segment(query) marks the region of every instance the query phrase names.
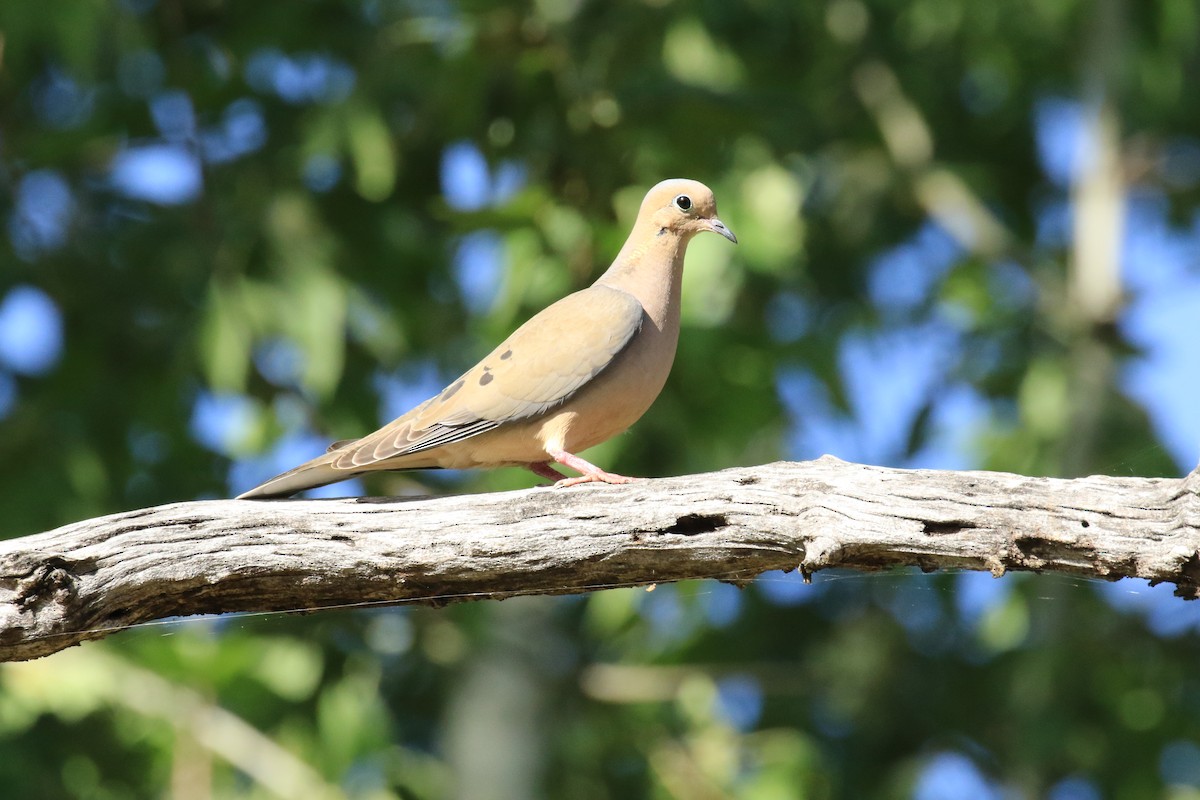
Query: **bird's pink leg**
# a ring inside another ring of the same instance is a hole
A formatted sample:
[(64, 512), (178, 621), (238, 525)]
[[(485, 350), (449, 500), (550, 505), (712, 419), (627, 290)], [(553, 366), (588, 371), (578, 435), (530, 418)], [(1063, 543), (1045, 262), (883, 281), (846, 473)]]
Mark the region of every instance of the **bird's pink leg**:
[(547, 449), (548, 453), (555, 461), (581, 473), (579, 477), (563, 478), (555, 483), (555, 488), (563, 488), (589, 482), (601, 482), (613, 484), (620, 484), (633, 482), (633, 478), (607, 472), (576, 455), (560, 450)]
[(546, 478), (556, 483), (565, 477), (550, 466), (549, 462), (535, 462), (526, 465), (529, 470), (541, 477)]

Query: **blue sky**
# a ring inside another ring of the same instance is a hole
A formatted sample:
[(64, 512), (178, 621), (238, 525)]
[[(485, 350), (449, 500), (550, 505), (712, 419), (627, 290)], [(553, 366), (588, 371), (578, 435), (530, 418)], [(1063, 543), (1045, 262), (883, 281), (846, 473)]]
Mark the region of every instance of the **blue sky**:
[[(962, 316), (944, 303), (923, 319), (907, 315), (927, 302), (963, 254), (954, 239), (929, 220), (905, 240), (878, 254), (871, 264), (867, 296), (890, 325), (850, 334), (842, 341), (837, 362), (849, 395), (850, 414), (837, 411), (822, 384), (802, 369), (783, 369), (778, 376), (779, 393), (793, 421), (789, 454), (797, 459), (832, 453), (844, 459), (902, 466), (964, 468), (974, 465), (971, 440), (994, 412), (969, 384), (948, 377), (963, 348)], [(1123, 364), (1121, 389), (1144, 407), (1182, 474), (1200, 461), (1200, 414), (1193, 413), (1194, 398), (1200, 395), (1200, 237), (1200, 211), (1186, 227), (1169, 224), (1165, 197), (1156, 190), (1138, 189), (1128, 197), (1120, 266), (1129, 299), (1118, 324), (1140, 353)], [(164, 206), (192, 202), (204, 192), (203, 164), (228, 162), (268, 145), (269, 134), (259, 101), (250, 96), (231, 103), (215, 123), (201, 127), (188, 94), (162, 86), (163, 68), (154, 52), (125, 55), (118, 82), (128, 94), (144, 98), (158, 137), (124, 143), (109, 166), (112, 190), (131, 199)], [(15, 375), (37, 375), (53, 369), (65, 345), (61, 315), (53, 299), (32, 285), (17, 285), (0, 298), (0, 415), (20, 399)], [(1069, 234), (1070, 186), (1075, 172), (1089, 156), (1080, 130), (1085, 110), (1073, 99), (1047, 98), (1036, 105), (1031, 127), (1049, 192), (1038, 222), (1040, 246), (1063, 247)], [(17, 256), (30, 262), (65, 245), (76, 209), (73, 191), (64, 176), (50, 169), (26, 173), (17, 185), (6, 230)], [(329, 55), (263, 49), (247, 61), (245, 80), (260, 96), (273, 95), (294, 104), (338, 102), (354, 88), (353, 69)], [(525, 184), (524, 169), (510, 161), (491, 167), (477, 147), (465, 140), (446, 147), (441, 166), (442, 192), (450, 208), (467, 212), (503, 203)], [(453, 271), (466, 307), (485, 312), (502, 277), (502, 241), (495, 231), (481, 230), (462, 235), (453, 246)], [(226, 454), (249, 423), (250, 400), (199, 393), (193, 409), (193, 432), (201, 443)], [(35, 107), (46, 124), (70, 128), (91, 114), (91, 95), (64, 74), (52, 69), (35, 93)], [(438, 389), (443, 379), (428, 364), (377, 379), (383, 422)], [(268, 455), (231, 471), (231, 491), (251, 476), (294, 463), (306, 443), (319, 453), (316, 437), (300, 425)], [(767, 309), (772, 332), (781, 341), (794, 340), (808, 328), (816, 301), (783, 292)], [(993, 301), (1035, 310), (1034, 286), (1020, 267), (1002, 261), (990, 266), (994, 279)], [(1172, 142), (1173, 181), (1185, 188), (1200, 182), (1200, 140)], [(327, 191), (341, 179), (341, 166), (334, 157), (316, 155), (306, 164), (302, 178), (315, 191)], [(930, 442), (915, 455), (905, 456), (905, 432), (925, 401), (933, 396)], [(256, 360), (268, 378), (286, 368), (287, 342), (264, 345)]]
[[(798, 459), (833, 453), (845, 459), (902, 466), (965, 468), (975, 463), (970, 441), (994, 412), (969, 384), (949, 378), (963, 346), (962, 316), (943, 303), (925, 318), (906, 316), (927, 302), (963, 254), (955, 240), (929, 220), (905, 240), (876, 255), (869, 274), (868, 298), (891, 325), (846, 336), (836, 359), (849, 395), (850, 414), (836, 410), (822, 384), (802, 369), (781, 370), (778, 390), (793, 421), (789, 454)], [(1129, 298), (1118, 324), (1140, 353), (1123, 364), (1121, 389), (1144, 407), (1182, 474), (1200, 461), (1200, 414), (1193, 413), (1194, 398), (1200, 395), (1200, 330), (1200, 212), (1183, 228), (1168, 221), (1166, 198), (1158, 190), (1138, 189), (1128, 197), (1120, 266)], [(110, 165), (109, 180), (115, 193), (154, 205), (168, 206), (192, 202), (204, 192), (203, 164), (229, 162), (268, 145), (269, 133), (260, 103), (253, 95), (231, 102), (215, 123), (201, 126), (188, 94), (163, 86), (164, 70), (156, 54), (147, 51), (126, 55), (117, 73), (123, 91), (144, 99), (158, 136), (122, 145)], [(32, 285), (17, 285), (0, 298), (0, 415), (20, 399), (15, 375), (37, 375), (53, 369), (65, 345), (61, 315), (53, 299)], [(1076, 171), (1089, 156), (1081, 131), (1085, 110), (1076, 100), (1051, 97), (1036, 104), (1030, 127), (1049, 189), (1038, 223), (1040, 246), (1063, 247), (1069, 234), (1070, 186)], [(258, 96), (274, 96), (293, 104), (334, 103), (345, 98), (355, 85), (355, 72), (340, 60), (317, 52), (289, 54), (265, 47), (247, 61), (244, 78)], [(6, 227), (16, 255), (30, 262), (65, 245), (77, 206), (68, 180), (56, 171), (43, 168), (20, 178)], [(445, 148), (441, 168), (442, 193), (451, 209), (471, 211), (503, 203), (525, 184), (524, 169), (513, 161), (491, 166), (473, 143), (458, 140)], [(466, 307), (483, 313), (502, 278), (502, 241), (495, 231), (465, 233), (453, 246), (453, 272)], [(201, 443), (225, 454), (248, 424), (249, 399), (199, 393), (193, 411), (193, 432)], [(46, 125), (71, 128), (91, 115), (92, 95), (61, 71), (51, 70), (33, 93), (35, 109)], [(378, 378), (383, 421), (438, 389), (443, 378), (428, 366)], [(810, 325), (816, 300), (782, 292), (767, 310), (773, 334), (782, 341), (795, 340)], [(1019, 266), (1001, 261), (990, 268), (995, 277), (993, 300), (1035, 311), (1034, 287)], [(233, 470), (231, 491), (249, 476), (294, 458), (305, 441), (318, 451), (312, 432), (299, 427), (268, 456)], [(1184, 189), (1200, 182), (1200, 139), (1171, 142), (1171, 180)], [(342, 179), (338, 159), (317, 154), (306, 164), (302, 178), (315, 191), (326, 191)], [(931, 441), (915, 455), (904, 455), (906, 430), (924, 402), (933, 396)], [(265, 374), (286, 368), (287, 342), (264, 346), (257, 359)]]
[[(968, 384), (947, 379), (963, 344), (953, 307), (940, 306), (929, 318), (846, 336), (837, 357), (852, 409), (849, 415), (836, 411), (821, 384), (802, 370), (782, 371), (778, 377), (780, 395), (794, 419), (791, 456), (808, 459), (829, 452), (848, 460), (904, 466), (964, 468), (972, 465), (971, 439), (988, 421), (991, 408)], [(1122, 332), (1141, 352), (1125, 362), (1120, 377), (1122, 390), (1145, 409), (1182, 474), (1200, 461), (1200, 414), (1193, 413), (1194, 398), (1200, 395), (1200, 320), (1200, 211), (1185, 228), (1169, 224), (1165, 197), (1156, 190), (1138, 189), (1128, 197), (1120, 267), (1130, 299), (1119, 320)], [(203, 193), (203, 164), (229, 162), (268, 144), (265, 116), (254, 96), (232, 102), (216, 123), (200, 127), (189, 95), (162, 86), (163, 68), (156, 55), (147, 51), (124, 56), (118, 82), (130, 94), (144, 97), (159, 137), (126, 143), (111, 162), (109, 176), (113, 190), (129, 198), (163, 206), (192, 202)], [(953, 239), (930, 220), (908, 238), (876, 256), (869, 276), (868, 297), (884, 317), (898, 319), (927, 301), (963, 253)], [(1035, 105), (1031, 128), (1050, 195), (1042, 204), (1038, 243), (1063, 247), (1069, 234), (1069, 188), (1076, 170), (1089, 156), (1081, 131), (1085, 110), (1076, 100), (1050, 97)], [(12, 375), (51, 370), (64, 344), (60, 315), (54, 301), (32, 286), (15, 286), (0, 301), (0, 376), (0, 400), (15, 403)], [(244, 76), (254, 91), (295, 104), (338, 102), (353, 89), (356, 75), (347, 64), (319, 52), (288, 54), (266, 47), (248, 60)], [(18, 184), (6, 231), (18, 256), (31, 262), (65, 244), (76, 207), (67, 179), (51, 169), (27, 173)], [(522, 166), (508, 161), (492, 168), (473, 144), (461, 140), (446, 147), (441, 167), (443, 193), (450, 208), (468, 212), (503, 203), (525, 184)], [(454, 246), (454, 275), (467, 308), (484, 312), (501, 279), (502, 243), (496, 231), (466, 233)], [(91, 114), (91, 95), (65, 74), (51, 69), (35, 94), (35, 107), (46, 124), (70, 128)], [(774, 334), (784, 342), (802, 334), (811, 317), (813, 300), (782, 293), (767, 311)], [(222, 424), (234, 430), (245, 423), (234, 401), (215, 403), (201, 394), (194, 413), (205, 418), (194, 427), (207, 445), (232, 435), (211, 433)], [(1034, 306), (1033, 286), (1019, 267), (995, 263), (995, 301)], [(1184, 188), (1200, 183), (1200, 139), (1172, 142), (1172, 181)], [(903, 456), (906, 428), (929, 396), (935, 396), (931, 443), (912, 457)], [(341, 179), (341, 165), (331, 156), (315, 155), (301, 176), (314, 191), (326, 191)], [(419, 388), (436, 391), (436, 376)]]

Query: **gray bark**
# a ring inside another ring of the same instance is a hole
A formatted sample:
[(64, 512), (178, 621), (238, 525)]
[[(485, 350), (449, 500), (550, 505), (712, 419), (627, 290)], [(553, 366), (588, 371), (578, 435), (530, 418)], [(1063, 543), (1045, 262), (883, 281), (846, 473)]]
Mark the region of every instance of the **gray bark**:
[(183, 502), (82, 521), (46, 533), (0, 542), (0, 660), (33, 659), (138, 623), (174, 616), (254, 611), (284, 611), (363, 603), (444, 603), (461, 600), (581, 591), (707, 577), (743, 584), (764, 571), (800, 569), (806, 575), (831, 567), (873, 570), (902, 566), (937, 569), (1054, 571), (1113, 580), (1129, 576), (1176, 584), (1176, 594), (1193, 599), (1200, 593), (1200, 470), (1182, 479), (1093, 477), (1070, 480), (1026, 477), (1004, 473), (903, 470), (849, 464), (827, 456), (814, 462), (781, 463), (614, 486), (600, 485), (435, 498)]

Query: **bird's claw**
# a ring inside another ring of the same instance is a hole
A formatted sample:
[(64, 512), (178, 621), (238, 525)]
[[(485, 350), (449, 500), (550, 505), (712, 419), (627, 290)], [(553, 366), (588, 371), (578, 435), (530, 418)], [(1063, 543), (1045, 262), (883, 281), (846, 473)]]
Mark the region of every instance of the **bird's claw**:
[(588, 473), (580, 476), (564, 478), (555, 482), (553, 488), (565, 488), (586, 483), (599, 482), (611, 484), (624, 484), (631, 483), (635, 480), (629, 477), (602, 471), (594, 473)]

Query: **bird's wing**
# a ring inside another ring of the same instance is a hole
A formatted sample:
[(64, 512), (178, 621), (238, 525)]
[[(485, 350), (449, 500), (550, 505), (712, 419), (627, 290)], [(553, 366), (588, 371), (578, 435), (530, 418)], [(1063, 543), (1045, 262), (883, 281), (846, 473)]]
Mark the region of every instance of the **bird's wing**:
[(373, 434), (338, 448), (332, 466), (338, 469), (353, 469), (454, 443), (513, 422), (533, 418), (564, 402), (604, 370), (640, 331), (644, 315), (642, 304), (630, 293), (606, 286), (596, 285), (567, 296), (534, 316), (480, 362), (437, 395)]

